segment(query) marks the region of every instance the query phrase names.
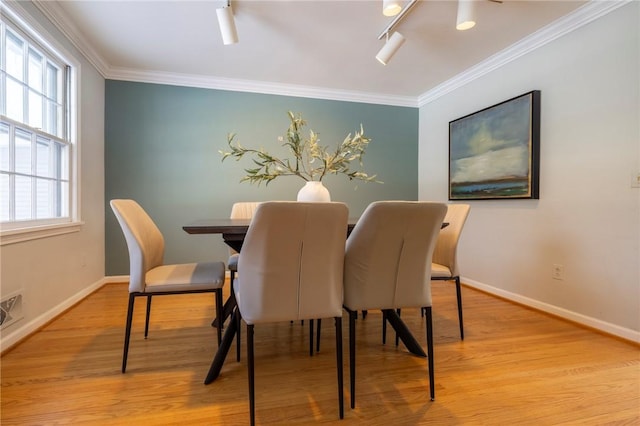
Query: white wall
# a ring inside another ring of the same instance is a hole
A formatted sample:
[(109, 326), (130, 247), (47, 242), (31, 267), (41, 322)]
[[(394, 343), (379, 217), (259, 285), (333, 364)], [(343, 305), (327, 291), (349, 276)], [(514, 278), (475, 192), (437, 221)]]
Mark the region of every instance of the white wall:
[(79, 137), (80, 145), (80, 178), (81, 218), (84, 223), (79, 232), (58, 236), (0, 246), (0, 296), (9, 295), (20, 290), (23, 295), (23, 319), (3, 329), (1, 333), (1, 349), (5, 350), (21, 338), (44, 324), (100, 285), (104, 279), (104, 114), (104, 79), (77, 51), (39, 12), (30, 2), (22, 2), (22, 8), (15, 8), (19, 12), (28, 12), (28, 19), (35, 20), (81, 63), (81, 81), (79, 85), (81, 109)]
[[(631, 179), (640, 169), (640, 3), (632, 2), (423, 106), (420, 111), (419, 196), (423, 200), (448, 200), (448, 125), (449, 121), (534, 89), (541, 89), (541, 133), (540, 200), (471, 201), (471, 211), (459, 248), (463, 282), (632, 340), (640, 341), (640, 189), (631, 187)], [(551, 278), (552, 264), (563, 264), (566, 278), (561, 282)]]

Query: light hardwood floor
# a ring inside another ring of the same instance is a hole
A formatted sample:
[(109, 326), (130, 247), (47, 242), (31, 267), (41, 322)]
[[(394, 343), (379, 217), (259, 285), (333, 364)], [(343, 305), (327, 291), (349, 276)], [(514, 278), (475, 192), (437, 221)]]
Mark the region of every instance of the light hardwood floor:
[[(308, 357), (308, 328), (297, 323), (256, 326), (256, 412), (258, 424), (415, 425), (640, 425), (640, 347), (464, 287), (466, 341), (459, 341), (454, 285), (439, 281), (433, 285), (435, 351), (436, 401), (428, 400), (427, 360), (410, 355), (403, 346), (396, 347), (392, 333), (384, 347), (381, 343), (381, 313), (372, 312), (357, 324), (357, 409), (349, 409), (347, 319), (344, 315), (345, 420), (338, 420), (333, 321), (324, 320), (320, 354)], [(243, 425), (249, 422), (245, 343), (240, 364), (236, 362), (233, 347), (218, 380), (209, 386), (202, 383), (216, 348), (214, 329), (209, 326), (214, 314), (212, 295), (179, 295), (154, 298), (149, 339), (143, 340), (144, 300), (138, 300), (126, 375), (120, 373), (127, 295), (126, 284), (108, 284), (1, 357), (1, 425), (143, 425), (166, 424)], [(417, 311), (404, 311), (402, 316), (425, 348), (425, 325)]]

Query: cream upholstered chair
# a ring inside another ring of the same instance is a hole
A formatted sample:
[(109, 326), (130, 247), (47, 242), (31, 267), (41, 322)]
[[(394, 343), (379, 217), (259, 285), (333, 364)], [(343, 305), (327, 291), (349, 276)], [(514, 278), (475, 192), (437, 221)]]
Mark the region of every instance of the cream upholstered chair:
[(245, 238), (237, 266), (241, 272), (237, 277), (234, 286), (238, 312), (247, 325), (247, 344), (250, 412), (251, 424), (255, 423), (254, 368), (254, 325), (263, 323), (335, 317), (336, 343), (340, 419), (343, 418), (342, 357), (342, 331), (343, 267), (348, 218), (348, 209), (344, 203), (281, 202), (262, 202), (256, 210)]
[[(251, 219), (255, 210), (260, 202), (237, 202), (232, 205), (230, 216), (230, 219)], [(230, 294), (233, 295), (233, 284), (237, 270), (237, 265), (239, 253), (233, 248), (229, 247), (229, 256), (227, 266), (230, 273), (230, 281), (231, 289)], [(213, 326), (217, 326), (217, 318), (212, 323)], [(239, 360), (239, 353), (238, 355), (238, 362)]]
[[(150, 217), (135, 200), (117, 199), (110, 202), (113, 211), (122, 229), (128, 247), (130, 268), (129, 289), (129, 298), (122, 366), (122, 374), (126, 368), (135, 297), (143, 296), (147, 298), (147, 302), (144, 337), (147, 338), (152, 295), (215, 292), (216, 314), (221, 324), (222, 304), (222, 288), (224, 284), (225, 266), (223, 262), (208, 262), (164, 265), (164, 239), (160, 231)], [(221, 328), (218, 326), (218, 345), (221, 340)]]
[(448, 209), (444, 221), (450, 224), (440, 231), (433, 254), (431, 272), (431, 280), (454, 280), (456, 285), (459, 325), (461, 340), (464, 340), (463, 314), (462, 303), (459, 266), (457, 260), (457, 249), (462, 230), (468, 216), (470, 209), (469, 204), (448, 204)]
[[(230, 216), (231, 219), (252, 219), (254, 213), (257, 207), (261, 203), (257, 202), (237, 202), (232, 205)], [(229, 246), (229, 256), (227, 266), (230, 273), (230, 294), (235, 297), (233, 288), (236, 274), (238, 270), (237, 265), (238, 263), (239, 253)], [(240, 361), (240, 334), (238, 334), (236, 353), (237, 361)], [(216, 319), (212, 324), (216, 324)]]
[[(254, 213), (260, 202), (237, 202), (232, 205), (230, 216), (231, 219), (252, 219)], [(230, 280), (231, 292), (233, 295), (233, 287), (236, 274), (238, 270), (237, 265), (238, 263), (239, 253), (231, 247), (229, 249), (229, 256), (227, 264), (230, 274)], [(310, 334), (310, 355), (313, 355), (313, 333), (314, 325), (313, 320), (309, 320)], [(321, 319), (318, 319), (317, 338), (317, 350), (319, 350), (320, 335)], [(237, 360), (240, 361), (240, 339), (237, 339)], [(218, 321), (214, 320), (212, 324), (216, 325)]]
[(350, 363), (351, 407), (355, 408), (355, 323), (357, 311), (379, 309), (384, 311), (394, 311), (401, 308), (426, 308), (426, 330), (431, 400), (435, 397), (434, 383), (433, 343), (430, 278), (429, 274), (432, 255), (438, 234), (446, 212), (446, 205), (441, 203), (402, 201), (381, 201), (370, 204), (358, 221), (346, 243), (344, 274), (344, 306), (349, 314), (349, 343)]
[[(257, 207), (261, 203), (257, 202), (237, 202), (232, 205), (230, 216), (231, 219), (251, 219)], [(231, 248), (229, 248), (229, 260), (228, 258), (227, 266), (230, 272), (230, 281), (232, 286), (235, 276), (236, 271), (237, 273), (238, 252)]]

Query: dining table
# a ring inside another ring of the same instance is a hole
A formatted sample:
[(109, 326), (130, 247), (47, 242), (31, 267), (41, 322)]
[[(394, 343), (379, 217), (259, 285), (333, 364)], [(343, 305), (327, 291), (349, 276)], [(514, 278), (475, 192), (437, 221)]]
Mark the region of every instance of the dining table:
[[(211, 218), (197, 220), (183, 226), (183, 230), (189, 234), (220, 234), (227, 245), (240, 253), (244, 239), (251, 223), (251, 219)], [(234, 338), (237, 333), (237, 311), (234, 293), (232, 290), (224, 306), (223, 323), (231, 314), (231, 319), (226, 327), (222, 340), (217, 350), (204, 383), (209, 384), (217, 379), (221, 370)], [(386, 309), (382, 311), (389, 323), (405, 346), (412, 354), (422, 357), (427, 356), (419, 343), (394, 309)], [(357, 223), (357, 218), (349, 218), (346, 233), (347, 238)], [(448, 226), (448, 222), (443, 222), (441, 229)], [(214, 322), (213, 326), (223, 326)]]

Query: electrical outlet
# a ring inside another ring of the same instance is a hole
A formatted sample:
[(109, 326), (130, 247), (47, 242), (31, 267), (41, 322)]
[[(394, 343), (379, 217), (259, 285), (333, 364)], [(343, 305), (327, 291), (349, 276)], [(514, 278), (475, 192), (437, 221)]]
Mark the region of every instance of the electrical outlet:
[(558, 280), (564, 280), (564, 266), (560, 264), (553, 264), (552, 267), (552, 278)]
[(638, 174), (632, 174), (631, 179), (631, 187), (634, 188), (640, 188), (640, 173), (636, 173)]

